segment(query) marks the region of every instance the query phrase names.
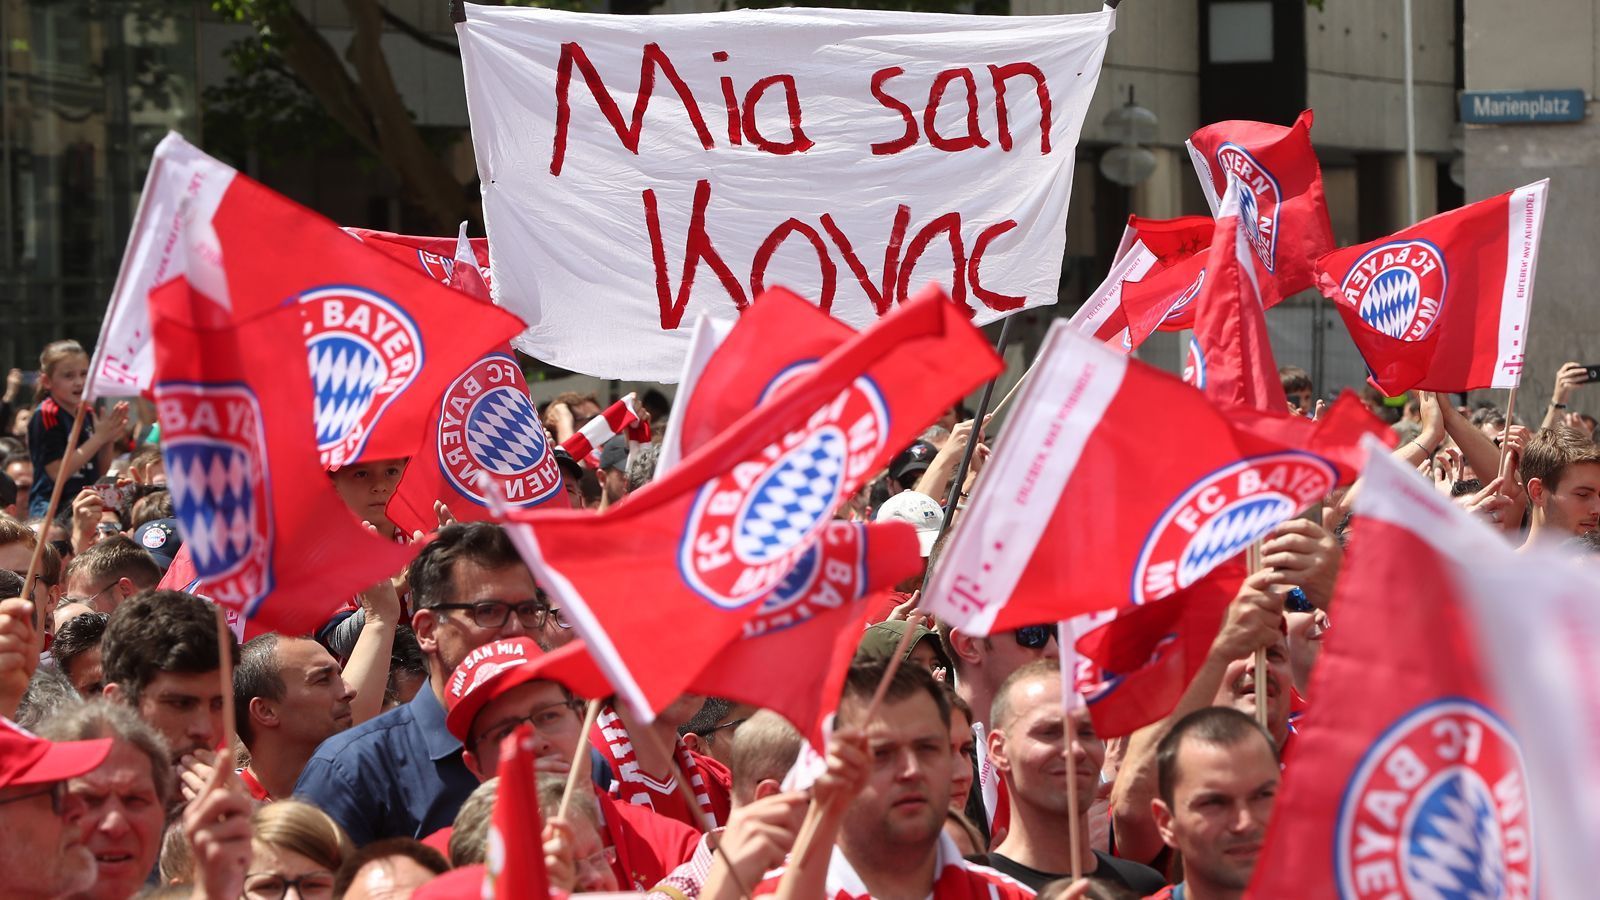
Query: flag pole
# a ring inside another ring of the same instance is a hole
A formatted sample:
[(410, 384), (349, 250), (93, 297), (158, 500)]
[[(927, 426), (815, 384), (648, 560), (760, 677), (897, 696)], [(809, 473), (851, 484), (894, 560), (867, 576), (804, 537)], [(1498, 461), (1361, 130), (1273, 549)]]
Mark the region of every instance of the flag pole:
[[(589, 758), (587, 744), (583, 744), (575, 755), (570, 768), (557, 815), (564, 820), (567, 819), (576, 788), (582, 778), (587, 775)], [(600, 710), (601, 701), (598, 697), (588, 701), (581, 733), (586, 741), (592, 731)]]
[(1077, 743), (1071, 717), (1074, 705), (1072, 701), (1075, 684), (1075, 647), (1069, 652), (1069, 641), (1075, 640), (1075, 635), (1067, 620), (1059, 620), (1057, 624), (1058, 657), (1062, 691), (1063, 726), (1065, 739), (1067, 794), (1069, 812), (1068, 835), (1070, 850), (1070, 883), (1076, 884), (1082, 877), (1082, 860), (1080, 854), (1081, 831), (1078, 789), (1076, 784), (1075, 765)]
[[(87, 400), (81, 400), (62, 456), (62, 466), (58, 468), (46, 514), (33, 550), (24, 580), (22, 597), (31, 601), (33, 587), (41, 566), (45, 545), (48, 541), (51, 524), (58, 510), (65, 484), (77, 471), (65, 472), (65, 463), (77, 449), (84, 419)], [(40, 610), (40, 614), (48, 616), (50, 611)], [(231, 689), (226, 695), (232, 697)]]
[(1500, 446), (1500, 458), (1496, 473), (1503, 478), (1500, 493), (1509, 496), (1508, 484), (1510, 480), (1509, 474), (1506, 470), (1509, 453), (1509, 443), (1506, 439), (1513, 424), (1514, 407), (1518, 388), (1513, 386), (1508, 392), (1508, 404), (1505, 418), (1506, 422)]
[[(1258, 647), (1254, 653), (1254, 675), (1256, 720), (1263, 729), (1269, 729), (1266, 647)], [(1247, 568), (1252, 574), (1261, 570), (1261, 541), (1254, 541), (1247, 547)]]
[(213, 604), (217, 629), (219, 653), (219, 680), (222, 691), (222, 715), (224, 730), (224, 747), (231, 748), (235, 742), (236, 728), (235, 694), (233, 682), (231, 645), (233, 638), (226, 619), (226, 610), (219, 604)]
[(1016, 383), (994, 408), (989, 414), (990, 418), (999, 415), (1019, 392), (1026, 381), (1033, 372), (1038, 361), (1036, 358), (1023, 373)]

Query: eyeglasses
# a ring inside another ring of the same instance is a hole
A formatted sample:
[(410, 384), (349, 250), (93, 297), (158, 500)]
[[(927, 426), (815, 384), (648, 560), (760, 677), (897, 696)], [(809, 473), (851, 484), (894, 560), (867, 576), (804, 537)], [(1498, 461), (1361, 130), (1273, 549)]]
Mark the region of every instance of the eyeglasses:
[(118, 582), (114, 581), (92, 595), (86, 597), (64, 596), (61, 603), (80, 603), (88, 606), (92, 609), (97, 609), (95, 601), (116, 586)]
[(1019, 646), (1029, 649), (1037, 650), (1046, 647), (1055, 634), (1055, 627), (1047, 625), (1034, 625), (1017, 628), (1014, 633), (1015, 640)]
[(291, 888), (295, 889), (298, 896), (307, 900), (332, 897), (335, 875), (326, 871), (309, 873), (293, 879), (270, 873), (247, 875), (244, 887), (244, 897), (250, 900), (282, 900)]
[(468, 604), (443, 603), (426, 608), (438, 610), (465, 610), (470, 612), (470, 617), (474, 624), (481, 628), (499, 628), (504, 626), (514, 611), (523, 627), (532, 630), (543, 629), (547, 622), (553, 622), (558, 628), (566, 629), (571, 627), (558, 608), (549, 607), (544, 600), (534, 599), (517, 603), (495, 600), (489, 600)]
[(525, 723), (531, 724), (535, 732), (547, 738), (564, 735), (579, 726), (577, 712), (581, 705), (576, 701), (564, 701), (559, 703), (549, 704), (535, 709), (529, 715), (500, 721), (478, 737), (477, 746), (483, 746), (486, 740), (497, 746), (519, 726)]
[(60, 816), (63, 812), (66, 793), (66, 781), (56, 781), (43, 789), (3, 799), (0, 799), (0, 805), (5, 805), (46, 795), (50, 796), (53, 815)]
[(727, 729), (730, 734), (746, 721), (748, 717), (743, 717), (715, 725), (708, 728), (697, 730), (693, 732), (708, 743), (713, 742), (717, 732)]

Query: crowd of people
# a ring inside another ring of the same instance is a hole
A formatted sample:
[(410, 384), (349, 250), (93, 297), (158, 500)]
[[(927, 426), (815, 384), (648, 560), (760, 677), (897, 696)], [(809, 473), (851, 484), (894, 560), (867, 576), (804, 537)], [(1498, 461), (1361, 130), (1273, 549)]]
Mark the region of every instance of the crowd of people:
[[(384, 513), (407, 460), (368, 461), (329, 474), (351, 512), (387, 536), (423, 543), (407, 570), (366, 590), (313, 634), (258, 634), (240, 644), (204, 597), (163, 580), (183, 544), (151, 416), (135, 402), (92, 411), (82, 399), (89, 358), (73, 341), (45, 347), (38, 372), (9, 374), (0, 417), (0, 893), (7, 897), (378, 898), (481, 895), (482, 869), (498, 850), (490, 825), (509, 735), (527, 733), (552, 893), (643, 892), (661, 900), (723, 900), (772, 892), (805, 898), (1242, 898), (1261, 852), (1282, 773), (1294, 764), (1295, 718), (1315, 702), (1309, 680), (1335, 608), (1349, 497), (1330, 497), (1320, 519), (1284, 523), (1260, 549), (1265, 573), (1246, 579), (1189, 687), (1167, 717), (1128, 738), (1102, 740), (1085, 710), (1066, 703), (1053, 622), (986, 637), (966, 634), (917, 610), (914, 577), (864, 634), (841, 697), (821, 776), (804, 791), (785, 786), (808, 752), (801, 731), (777, 714), (719, 697), (685, 696), (647, 723), (609, 696), (586, 696), (548, 675), (538, 660), (577, 639), (569, 616), (543, 592), (503, 527), (442, 518), (433, 534), (403, 536)], [(1403, 440), (1394, 452), (1513, 541), (1568, 541), (1600, 550), (1600, 452), (1593, 419), (1575, 408), (1588, 372), (1567, 364), (1537, 429), (1491, 408), (1420, 393), (1398, 408), (1369, 398)], [(916, 527), (933, 566), (952, 500), (969, 493), (995, 440), (955, 408), (902, 453), (840, 512), (854, 518), (903, 519)], [(654, 455), (607, 446), (596, 470), (562, 459), (573, 505), (603, 510), (652, 479)], [(566, 393), (542, 409), (553, 443), (602, 411), (597, 398)], [(1282, 369), (1284, 392), (1304, 416), (1321, 407), (1303, 370)], [(658, 441), (673, 412), (662, 395), (645, 402)], [(76, 417), (86, 417), (72, 454), (66, 439)], [(670, 635), (662, 635), (661, 665), (674, 665)], [(58, 482), (65, 511), (45, 518)], [(24, 579), (37, 557), (37, 581), (24, 597)], [(1270, 707), (1258, 725), (1258, 681)], [(965, 484), (951, 489), (972, 444)], [(582, 789), (566, 790), (576, 766)]]

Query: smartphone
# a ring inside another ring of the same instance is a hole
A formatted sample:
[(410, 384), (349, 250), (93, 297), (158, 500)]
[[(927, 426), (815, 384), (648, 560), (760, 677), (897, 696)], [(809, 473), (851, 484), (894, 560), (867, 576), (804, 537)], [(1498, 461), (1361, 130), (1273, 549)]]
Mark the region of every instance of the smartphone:
[(1586, 375), (1585, 382), (1593, 382), (1600, 381), (1600, 364), (1588, 365), (1584, 367)]
[(97, 484), (89, 486), (100, 498), (108, 510), (119, 510), (126, 499), (131, 488), (127, 486), (118, 486), (114, 484)]

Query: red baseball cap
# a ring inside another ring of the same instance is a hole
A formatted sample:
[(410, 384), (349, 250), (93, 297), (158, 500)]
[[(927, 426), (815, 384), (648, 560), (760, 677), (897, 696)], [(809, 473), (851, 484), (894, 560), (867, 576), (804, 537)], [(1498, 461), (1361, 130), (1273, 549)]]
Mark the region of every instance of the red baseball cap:
[(580, 640), (548, 653), (543, 652), (530, 637), (519, 637), (491, 641), (471, 652), (452, 674), (445, 687), (446, 724), (449, 731), (460, 740), (466, 741), (473, 720), (485, 705), (513, 688), (535, 680), (550, 680), (565, 686), (579, 696), (594, 697), (610, 693), (610, 688)]
[(0, 716), (0, 788), (52, 783), (83, 775), (100, 765), (108, 755), (113, 743), (112, 738), (67, 742), (53, 742), (37, 737), (6, 718)]

